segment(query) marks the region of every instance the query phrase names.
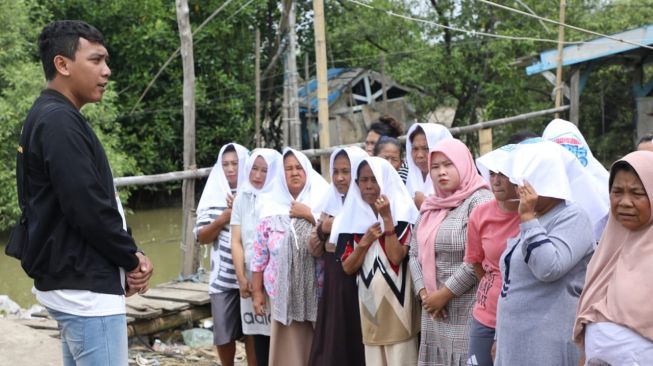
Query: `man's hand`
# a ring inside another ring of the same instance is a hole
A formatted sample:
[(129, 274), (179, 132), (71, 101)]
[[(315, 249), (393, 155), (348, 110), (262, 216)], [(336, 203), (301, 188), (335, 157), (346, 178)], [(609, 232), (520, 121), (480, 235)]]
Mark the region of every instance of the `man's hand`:
[(130, 296), (136, 293), (143, 294), (149, 289), (149, 281), (153, 273), (153, 266), (149, 258), (137, 251), (136, 255), (139, 260), (139, 265), (133, 270), (127, 273), (126, 280), (127, 283), (126, 296)]

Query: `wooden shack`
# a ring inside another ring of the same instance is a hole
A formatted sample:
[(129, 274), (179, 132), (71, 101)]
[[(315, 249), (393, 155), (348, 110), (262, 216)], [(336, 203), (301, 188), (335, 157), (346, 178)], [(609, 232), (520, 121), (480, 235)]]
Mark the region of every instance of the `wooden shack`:
[[(330, 146), (354, 143), (363, 141), (371, 124), (381, 115), (388, 114), (403, 122), (405, 127), (412, 123), (415, 117), (415, 111), (406, 98), (408, 94), (412, 92), (409, 88), (404, 87), (374, 71), (361, 68), (330, 68), (328, 72), (328, 95), (330, 127)], [(316, 90), (318, 84), (314, 78), (303, 84), (298, 91), (300, 118), (302, 126), (302, 148), (313, 148), (318, 147), (317, 113), (318, 109)]]

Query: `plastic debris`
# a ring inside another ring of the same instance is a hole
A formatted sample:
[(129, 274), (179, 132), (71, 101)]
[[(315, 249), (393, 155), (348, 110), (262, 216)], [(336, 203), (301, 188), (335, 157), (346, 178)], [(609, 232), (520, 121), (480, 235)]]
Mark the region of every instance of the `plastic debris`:
[(0, 315), (19, 315), (21, 311), (21, 309), (19, 305), (8, 297), (7, 295), (0, 295)]
[(184, 342), (184, 343), (192, 348), (210, 346), (213, 344), (213, 332), (206, 329), (196, 328), (191, 329), (187, 330), (181, 332)]

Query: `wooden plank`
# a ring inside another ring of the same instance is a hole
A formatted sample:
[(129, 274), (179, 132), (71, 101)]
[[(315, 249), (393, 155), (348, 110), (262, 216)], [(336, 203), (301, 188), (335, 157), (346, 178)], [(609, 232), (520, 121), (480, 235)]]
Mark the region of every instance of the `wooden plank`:
[(157, 288), (166, 288), (186, 290), (203, 292), (204, 293), (208, 293), (209, 285), (205, 282), (169, 282), (158, 285), (157, 284)]
[(480, 154), (481, 156), (487, 153), (492, 151), (492, 131), (491, 127), (486, 129), (482, 129), (478, 131), (479, 142), (480, 150)]
[(202, 305), (210, 302), (210, 298), (208, 292), (203, 292), (169, 288), (151, 288), (146, 294), (142, 295), (147, 298), (159, 299), (175, 301), (187, 302), (194, 305)]
[(139, 295), (135, 295), (127, 298), (126, 304), (132, 308), (138, 310), (144, 311), (145, 310), (152, 309), (153, 310), (160, 309), (164, 311), (177, 311), (184, 310), (190, 307), (190, 304), (184, 302), (172, 301), (156, 299), (146, 298)]
[(182, 311), (177, 313), (165, 314), (162, 316), (149, 320), (144, 320), (136, 321), (128, 325), (128, 336), (131, 337), (137, 335), (148, 335), (194, 322), (206, 318), (211, 317), (211, 309), (209, 305), (206, 305)]
[(35, 329), (58, 330), (58, 325), (56, 321), (51, 319), (45, 318), (33, 318), (31, 319), (17, 319), (16, 321), (21, 324), (28, 326)]
[(135, 319), (149, 319), (158, 317), (163, 314), (163, 310), (150, 308), (144, 309), (137, 309), (127, 305), (126, 308), (126, 315)]

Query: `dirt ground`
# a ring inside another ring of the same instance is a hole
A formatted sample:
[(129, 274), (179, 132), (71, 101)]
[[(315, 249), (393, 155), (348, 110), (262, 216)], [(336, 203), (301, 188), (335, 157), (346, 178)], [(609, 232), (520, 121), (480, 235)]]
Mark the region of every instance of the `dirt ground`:
[[(34, 329), (28, 326), (21, 324), (14, 319), (0, 317), (0, 365), (25, 366), (60, 366), (62, 362), (60, 339), (53, 337), (53, 332)], [(129, 351), (129, 366), (165, 366), (182, 365), (205, 366), (220, 366), (214, 346), (191, 348), (185, 345), (175, 342), (174, 337), (169, 337), (168, 343), (164, 343), (155, 350), (149, 343), (149, 339), (131, 339)], [(237, 342), (236, 361), (236, 366), (247, 366), (243, 343)]]

